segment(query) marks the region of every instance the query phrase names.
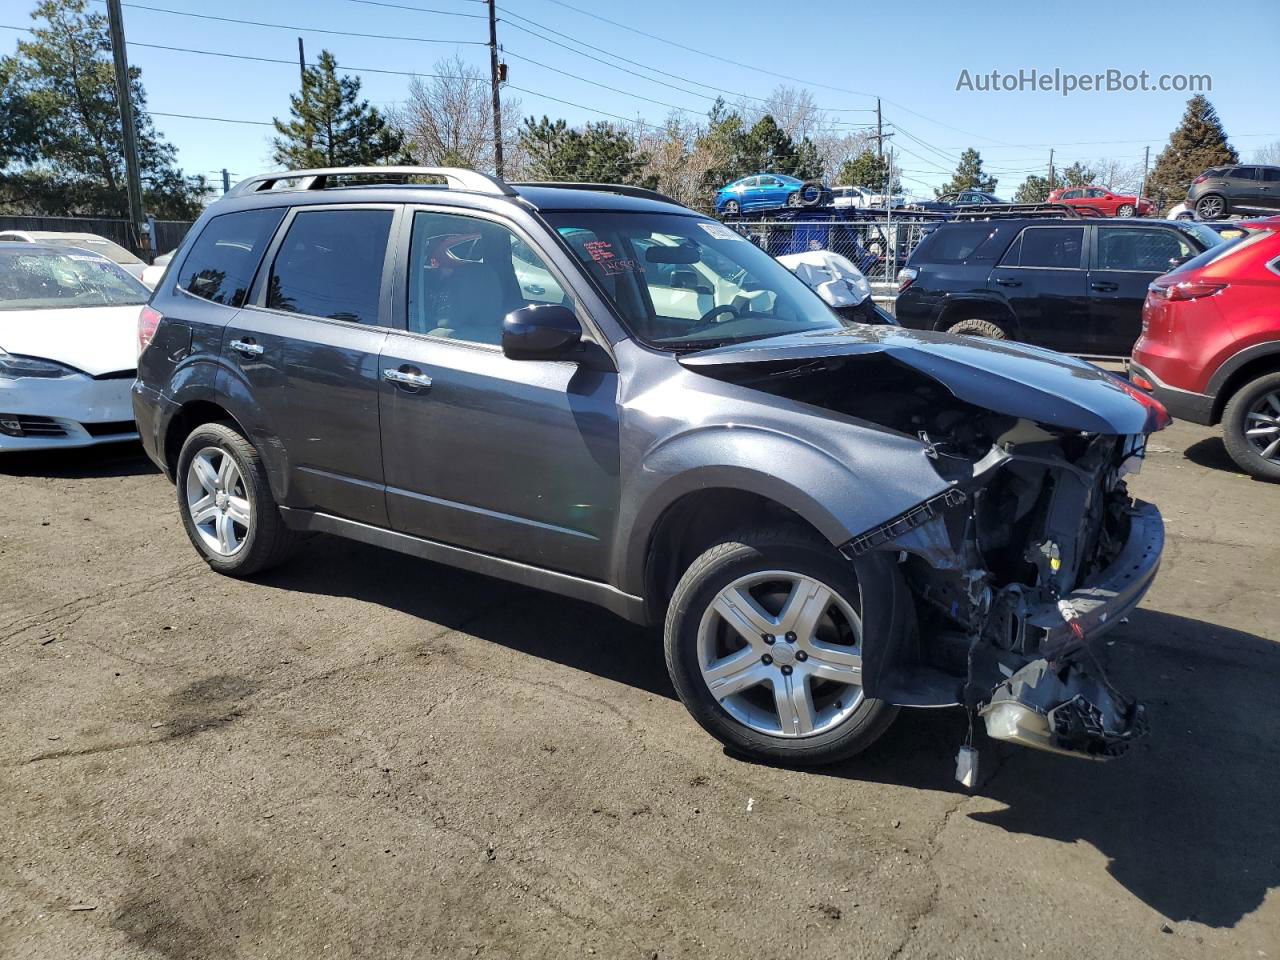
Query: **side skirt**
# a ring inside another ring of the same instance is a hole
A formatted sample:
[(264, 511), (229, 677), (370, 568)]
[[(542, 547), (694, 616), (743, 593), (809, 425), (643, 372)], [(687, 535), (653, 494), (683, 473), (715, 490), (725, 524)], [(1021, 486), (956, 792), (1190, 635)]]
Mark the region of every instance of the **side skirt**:
[(314, 511), (279, 507), (283, 519), (290, 528), (298, 531), (327, 533), (388, 549), (458, 568), (599, 605), (628, 620), (642, 625), (647, 623), (646, 607), (642, 598), (627, 594), (608, 584), (509, 560)]

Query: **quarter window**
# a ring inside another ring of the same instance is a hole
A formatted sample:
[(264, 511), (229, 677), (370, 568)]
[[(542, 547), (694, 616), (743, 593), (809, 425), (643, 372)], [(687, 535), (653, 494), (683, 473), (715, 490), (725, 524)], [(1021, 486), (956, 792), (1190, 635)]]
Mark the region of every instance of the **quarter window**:
[(1030, 227), (1023, 230), (1018, 242), (1010, 250), (1004, 261), (1005, 265), (1027, 267), (1052, 268), (1079, 268), (1083, 239), (1083, 227)]
[(266, 208), (219, 215), (208, 222), (183, 262), (177, 285), (188, 293), (216, 303), (237, 307), (243, 304), (265, 248), (283, 217), (284, 210), (280, 208)]
[(1164, 273), (1197, 252), (1186, 239), (1172, 230), (1099, 226), (1098, 230), (1097, 269), (1107, 270), (1138, 271)]
[(409, 255), (408, 329), (413, 332), (474, 343), (498, 345), (501, 341), (503, 319), (508, 312), (530, 305), (551, 303), (573, 305), (543, 259), (529, 246), (505, 226), (479, 219), (446, 213), (418, 212), (414, 216)]
[(365, 209), (361, 210), (319, 210), (299, 212), (292, 222), (272, 266), (268, 282), (267, 308), (374, 326), (379, 322), (379, 303), (386, 249), (393, 215), (391, 210)]

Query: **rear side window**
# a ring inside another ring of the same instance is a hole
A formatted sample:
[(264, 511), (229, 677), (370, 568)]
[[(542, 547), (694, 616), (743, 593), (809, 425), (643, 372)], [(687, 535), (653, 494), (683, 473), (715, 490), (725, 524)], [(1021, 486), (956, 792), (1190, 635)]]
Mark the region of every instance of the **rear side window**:
[(189, 293), (216, 303), (237, 307), (243, 304), (263, 252), (285, 212), (280, 208), (268, 208), (226, 214), (211, 218), (183, 262), (177, 286)]
[(266, 307), (273, 309), (369, 325), (377, 325), (385, 256), (393, 215), (390, 209), (301, 211), (295, 216), (275, 258), (269, 275)]
[(1251, 167), (1238, 167), (1231, 170), (1228, 174), (1230, 178), (1235, 179), (1258, 180), (1258, 172), (1257, 168)]
[(936, 229), (923, 241), (919, 250), (921, 262), (952, 263), (961, 263), (971, 258), (984, 244), (990, 238), (997, 234), (990, 223), (973, 223), (975, 224), (947, 225)]
[(1083, 243), (1083, 227), (1029, 227), (1024, 229), (1001, 263), (1007, 266), (1050, 268), (1079, 268), (1081, 264), (1081, 254)]

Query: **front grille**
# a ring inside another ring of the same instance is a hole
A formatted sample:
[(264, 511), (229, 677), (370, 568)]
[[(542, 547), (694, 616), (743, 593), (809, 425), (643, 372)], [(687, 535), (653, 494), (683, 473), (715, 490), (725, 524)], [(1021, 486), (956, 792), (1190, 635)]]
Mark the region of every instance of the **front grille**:
[(136, 369), (124, 369), (105, 373), (93, 376), (94, 380), (104, 380), (127, 379), (131, 380), (136, 378)]
[(117, 421), (82, 424), (87, 432), (94, 437), (108, 436), (117, 434), (134, 433), (137, 429), (135, 421), (131, 420)]
[(48, 417), (19, 414), (0, 413), (0, 433), (15, 437), (61, 437), (67, 435), (63, 426), (53, 419)]

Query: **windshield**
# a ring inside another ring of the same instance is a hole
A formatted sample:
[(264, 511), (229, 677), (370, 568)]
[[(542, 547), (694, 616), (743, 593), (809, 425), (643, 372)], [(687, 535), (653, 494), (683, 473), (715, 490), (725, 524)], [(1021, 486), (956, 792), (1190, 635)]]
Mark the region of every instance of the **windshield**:
[(634, 335), (643, 342), (666, 349), (697, 349), (797, 332), (836, 329), (849, 325), (832, 312), (806, 285), (759, 247), (724, 225), (708, 219), (670, 214), (566, 211), (546, 215)]
[(144, 286), (115, 264), (99, 256), (43, 250), (6, 250), (0, 247), (0, 310), (14, 310), (135, 305), (146, 304), (150, 294)]

